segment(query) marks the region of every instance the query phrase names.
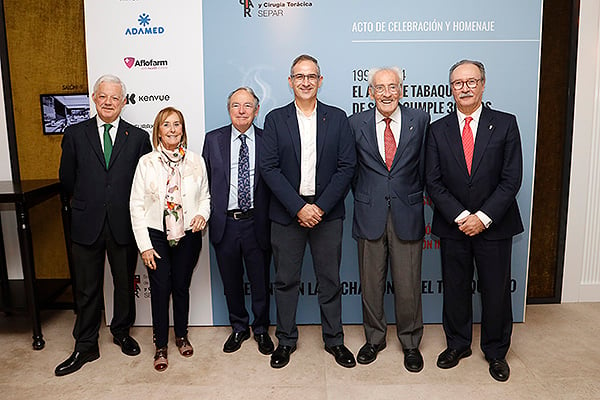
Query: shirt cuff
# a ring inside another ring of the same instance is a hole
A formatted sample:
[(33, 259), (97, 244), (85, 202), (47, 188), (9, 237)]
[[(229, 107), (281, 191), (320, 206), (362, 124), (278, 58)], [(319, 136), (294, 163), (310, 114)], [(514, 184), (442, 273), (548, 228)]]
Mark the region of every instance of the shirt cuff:
[(467, 210), (463, 210), (454, 220), (455, 223), (458, 223), (458, 221), (463, 219), (470, 215), (470, 212)]
[(481, 221), (484, 225), (486, 229), (491, 225), (492, 221), (485, 213), (481, 211), (477, 211), (475, 214)]

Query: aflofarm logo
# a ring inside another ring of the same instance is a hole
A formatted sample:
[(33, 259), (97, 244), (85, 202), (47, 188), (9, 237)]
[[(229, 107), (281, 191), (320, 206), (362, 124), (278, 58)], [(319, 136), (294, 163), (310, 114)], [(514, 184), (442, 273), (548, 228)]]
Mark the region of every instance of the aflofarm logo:
[(152, 25), (151, 22), (152, 20), (148, 14), (143, 13), (138, 16), (137, 22), (139, 26), (128, 27), (125, 32), (125, 36), (145, 36), (160, 35), (164, 34), (165, 30), (163, 26)]
[(133, 57), (126, 57), (123, 59), (125, 66), (129, 69), (154, 70), (163, 70), (168, 68), (168, 60), (143, 59), (137, 59)]

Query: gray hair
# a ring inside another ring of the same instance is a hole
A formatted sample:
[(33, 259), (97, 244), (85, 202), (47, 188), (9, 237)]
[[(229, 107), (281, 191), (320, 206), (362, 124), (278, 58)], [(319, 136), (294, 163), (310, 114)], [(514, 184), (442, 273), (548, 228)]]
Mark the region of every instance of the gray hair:
[(125, 99), (127, 93), (125, 84), (117, 76), (109, 74), (105, 74), (98, 78), (93, 87), (93, 93), (97, 93), (98, 90), (100, 85), (101, 84), (106, 82), (111, 83), (120, 84), (121, 88), (122, 99)]
[(302, 54), (298, 56), (293, 60), (290, 70), (290, 76), (293, 75), (293, 69), (299, 62), (304, 61), (310, 61), (314, 63), (316, 65), (317, 69), (317, 73), (320, 77), (320, 68), (317, 59), (307, 54)]
[(245, 91), (251, 95), (254, 99), (254, 107), (255, 111), (258, 108), (259, 104), (259, 99), (252, 88), (250, 87), (245, 86), (241, 86), (230, 93), (227, 98), (227, 110), (229, 110), (231, 102), (231, 97), (236, 93), (239, 91)]
[(374, 76), (379, 72), (382, 71), (390, 71), (396, 73), (398, 77), (399, 82), (399, 86), (403, 84), (402, 74), (402, 70), (399, 67), (395, 66), (391, 66), (387, 67), (373, 67), (369, 69), (368, 74), (368, 85), (372, 87), (373, 85)]
[(451, 84), (451, 76), (455, 69), (462, 65), (466, 64), (470, 64), (474, 65), (480, 70), (481, 78), (482, 81), (485, 82), (485, 68), (483, 63), (479, 61), (472, 60), (466, 59), (464, 59), (457, 62), (453, 65), (451, 67), (449, 71), (449, 81)]

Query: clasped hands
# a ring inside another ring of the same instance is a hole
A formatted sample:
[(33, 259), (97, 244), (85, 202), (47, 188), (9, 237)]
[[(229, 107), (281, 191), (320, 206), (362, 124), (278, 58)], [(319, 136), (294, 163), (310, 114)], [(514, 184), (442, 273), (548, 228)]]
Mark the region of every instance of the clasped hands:
[[(146, 250), (141, 253), (141, 256), (145, 266), (146, 266), (150, 269), (154, 270), (157, 268), (155, 258), (161, 259), (160, 255), (153, 249)], [(190, 222), (190, 226), (193, 233), (203, 230), (206, 226), (206, 221), (204, 217), (200, 215), (196, 215)]]
[(459, 230), (468, 236), (474, 236), (482, 232), (485, 228), (483, 223), (476, 214), (471, 214), (466, 217), (462, 219), (457, 221), (458, 226)]
[(298, 219), (297, 220), (301, 227), (311, 228), (317, 225), (321, 221), (324, 214), (323, 210), (315, 204), (310, 204), (306, 203), (300, 210), (297, 214)]

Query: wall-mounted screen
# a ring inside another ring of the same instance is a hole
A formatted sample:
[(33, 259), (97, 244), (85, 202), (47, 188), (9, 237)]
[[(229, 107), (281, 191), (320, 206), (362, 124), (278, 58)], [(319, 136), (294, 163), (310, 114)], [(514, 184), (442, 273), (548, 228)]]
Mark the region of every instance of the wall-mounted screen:
[(43, 132), (47, 135), (62, 134), (67, 126), (80, 122), (89, 118), (90, 112), (90, 108), (89, 97), (87, 93), (79, 93), (75, 94), (41, 94), (40, 98), (43, 126)]

